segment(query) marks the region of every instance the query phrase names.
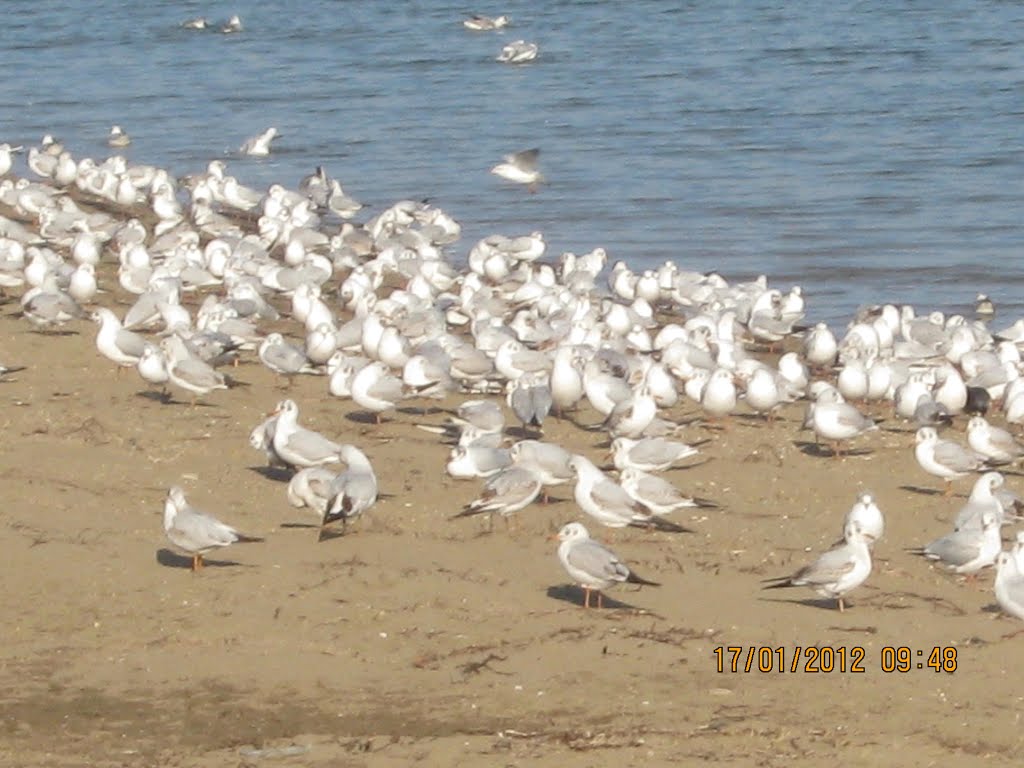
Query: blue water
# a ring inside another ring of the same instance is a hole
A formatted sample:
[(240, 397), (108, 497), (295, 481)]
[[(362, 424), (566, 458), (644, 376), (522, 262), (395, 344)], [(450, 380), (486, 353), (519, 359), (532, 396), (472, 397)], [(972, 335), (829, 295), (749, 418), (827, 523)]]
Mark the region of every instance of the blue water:
[[(463, 223), (463, 239), (450, 250), (456, 262), (485, 234), (544, 231), (551, 255), (603, 246), (638, 270), (672, 258), (685, 269), (717, 270), (732, 281), (766, 273), (776, 286), (803, 285), (810, 318), (840, 325), (864, 302), (898, 301), (926, 309), (969, 312), (978, 290), (991, 295), (1007, 321), (1024, 313), (1024, 6), (1010, 1), (951, 2), (938, 9), (911, 2), (688, 2), (510, 2), (473, 6), (437, 0), (403, 3), (315, 0), (290, 13), (281, 2), (218, 3), (8, 0), (0, 41), (0, 141), (34, 144), (47, 131), (60, 137), (76, 156), (105, 157), (108, 126), (119, 122), (135, 139), (126, 153), (131, 161), (161, 164), (178, 174), (201, 170), (214, 157), (228, 158), (228, 169), (248, 185), (293, 184), (321, 163), (367, 206), (367, 218), (400, 198), (428, 198)], [(534, 196), (487, 173), (504, 153), (539, 146), (548, 183)], [(243, 140), (272, 124), (282, 132), (271, 158), (253, 159), (233, 155)], [(521, 37), (540, 44), (538, 61), (516, 68), (493, 61), (503, 43)], [(220, 20), (238, 12), (245, 28), (234, 36), (180, 29), (180, 21), (197, 14)], [(512, 26), (499, 33), (470, 33), (460, 20), (473, 11), (512, 16)]]

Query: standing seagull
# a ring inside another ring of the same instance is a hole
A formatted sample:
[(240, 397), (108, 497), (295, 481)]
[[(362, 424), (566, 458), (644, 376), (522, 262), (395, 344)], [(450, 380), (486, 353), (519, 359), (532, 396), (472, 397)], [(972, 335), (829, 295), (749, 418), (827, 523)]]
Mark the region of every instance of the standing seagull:
[(524, 508), (536, 500), (542, 489), (541, 479), (531, 469), (520, 466), (510, 466), (494, 475), (489, 479), (479, 497), (465, 506), (463, 510), (452, 517), (459, 518), (482, 514), (492, 515), (496, 512), (500, 513), (508, 524), (512, 514)]
[(845, 402), (832, 402), (819, 400), (808, 405), (802, 429), (812, 429), (817, 437), (832, 443), (834, 457), (840, 458), (842, 454), (840, 445), (841, 441), (851, 439), (869, 430), (877, 429), (875, 422), (862, 414), (853, 406)]
[(100, 353), (121, 367), (133, 367), (137, 365), (145, 349), (150, 346), (144, 337), (132, 331), (124, 329), (119, 319), (109, 308), (98, 308), (91, 315), (91, 319), (100, 326), (96, 339), (96, 347)]
[(919, 465), (925, 472), (945, 480), (946, 484), (943, 496), (951, 496), (953, 480), (966, 476), (970, 472), (979, 471), (986, 468), (982, 457), (956, 442), (940, 439), (935, 429), (931, 427), (922, 427), (917, 430), (915, 437), (915, 457)]
[(997, 569), (994, 587), (995, 597), (1000, 607), (1005, 613), (1018, 619), (1024, 620), (1024, 575), (1019, 570), (1014, 556), (1008, 552), (1000, 552), (997, 557), (996, 565)]
[(862, 531), (860, 522), (854, 521), (846, 526), (843, 543), (824, 553), (813, 563), (801, 569), (791, 576), (768, 579), (765, 589), (771, 589), (798, 586), (809, 586), (822, 596), (836, 599), (839, 611), (844, 612), (844, 595), (864, 583), (870, 574), (872, 565), (869, 541)]
[(295, 468), (303, 468), (340, 462), (341, 445), (317, 432), (298, 425), (298, 405), (292, 400), (286, 399), (279, 402), (273, 414), (276, 418), (271, 444), (276, 455), (286, 464)]
[(544, 180), (537, 166), (540, 151), (537, 147), (505, 156), (503, 162), (491, 168), (491, 173), (513, 182), (528, 185), (531, 192), (535, 192), (538, 184)]
[(981, 456), (985, 457), (986, 463), (995, 465), (1012, 463), (1024, 456), (1024, 447), (1009, 431), (991, 424), (982, 416), (978, 415), (971, 418), (967, 426), (967, 442), (971, 449)]
[(262, 542), (263, 539), (242, 534), (234, 528), (223, 523), (212, 516), (188, 504), (183, 490), (178, 486), (174, 486), (169, 489), (164, 508), (164, 528), (167, 536), (172, 544), (192, 556), (192, 570), (197, 571), (203, 567), (203, 554), (219, 547), (225, 547), (237, 542), (241, 543)]
[(635, 499), (620, 485), (607, 476), (588, 459), (581, 455), (574, 455), (569, 463), (575, 477), (574, 499), (581, 510), (606, 526), (616, 528), (629, 526), (655, 528), (663, 531), (690, 534), (691, 530), (666, 520)]
[(339, 451), (339, 457), (347, 466), (346, 470), (337, 475), (330, 487), (331, 496), (326, 507), (318, 540), (322, 541), (326, 538), (325, 526), (341, 519), (343, 531), (347, 531), (349, 521), (358, 517), (376, 503), (378, 495), (378, 485), (376, 476), (368, 458), (362, 451), (352, 445), (344, 444)]
[(659, 583), (644, 579), (633, 572), (612, 552), (599, 543), (590, 538), (589, 532), (582, 524), (573, 522), (565, 525), (558, 533), (559, 544), (558, 555), (563, 567), (574, 582), (583, 588), (585, 594), (584, 607), (590, 608), (590, 595), (592, 591), (597, 591), (597, 608), (603, 608), (603, 591), (614, 584), (626, 582), (660, 587)]
[(862, 492), (846, 515), (844, 521), (844, 533), (851, 523), (856, 522), (859, 526), (861, 532), (868, 540), (869, 546), (873, 546), (881, 537), (884, 531), (884, 518), (871, 493), (867, 492)]
[(965, 575), (970, 579), (983, 568), (993, 565), (1001, 549), (1000, 524), (997, 515), (988, 510), (981, 515), (979, 527), (972, 526), (959, 529), (934, 541), (922, 548), (909, 550), (915, 554), (919, 554), (930, 560), (938, 560), (955, 573)]

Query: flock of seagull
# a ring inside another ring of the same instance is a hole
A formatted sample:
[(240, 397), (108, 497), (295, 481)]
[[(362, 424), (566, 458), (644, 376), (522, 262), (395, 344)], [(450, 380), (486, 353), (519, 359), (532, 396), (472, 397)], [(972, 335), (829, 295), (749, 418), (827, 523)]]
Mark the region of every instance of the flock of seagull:
[[(1024, 458), (1024, 444), (985, 417), (998, 412), (1006, 424), (1024, 423), (1024, 320), (994, 333), (985, 321), (891, 305), (864, 308), (838, 338), (825, 323), (805, 328), (802, 290), (770, 288), (766, 277), (732, 285), (719, 274), (688, 272), (671, 261), (636, 273), (622, 260), (609, 267), (605, 250), (548, 258), (543, 234), (491, 235), (473, 245), (460, 269), (449, 256), (461, 228), (449, 214), (424, 202), (401, 201), (356, 224), (361, 207), (322, 166), (290, 189), (277, 183), (262, 191), (243, 186), (220, 159), (188, 178), (114, 154), (103, 161), (75, 157), (52, 135), (26, 150), (26, 175), (13, 174), (20, 148), (0, 143), (0, 291), (20, 290), (21, 316), (44, 333), (87, 318), (97, 323), (96, 351), (119, 368), (131, 369), (170, 404), (167, 386), (197, 401), (238, 384), (222, 367), (243, 358), (264, 365), (284, 383), (296, 376), (322, 376), (329, 397), (349, 399), (378, 422), (409, 400), (466, 396), (443, 425), (419, 424), (450, 445), (445, 471), (454, 479), (483, 481), (481, 492), (454, 518), (500, 515), (511, 526), (515, 515), (559, 485), (572, 485), (574, 503), (593, 526), (688, 533), (672, 516), (681, 509), (720, 506), (682, 490), (663, 474), (700, 454), (700, 446), (680, 439), (684, 425), (669, 418), (670, 409), (689, 402), (708, 425), (729, 430), (736, 413), (753, 414), (771, 422), (786, 403), (807, 402), (803, 424), (836, 458), (877, 427), (864, 404), (888, 401), (896, 418), (917, 424), (914, 454), (922, 471), (944, 482), (947, 496), (957, 480), (980, 473), (952, 531), (915, 551), (967, 577), (996, 566), (995, 597), (1006, 613), (1024, 620), (1024, 539), (1004, 553), (1001, 532), (1022, 504), (998, 470)], [(286, 499), (319, 517), (321, 540), (344, 534), (379, 499), (378, 476), (365, 452), (300, 424), (298, 403), (286, 398), (250, 433), (250, 445), (290, 476)], [(793, 575), (767, 580), (765, 588), (808, 587), (844, 607), (844, 597), (870, 578), (873, 546), (884, 532), (884, 518), (871, 494), (862, 493), (844, 520), (842, 542)], [(647, 584), (577, 521), (559, 531), (558, 558), (573, 581), (601, 608), (603, 591), (621, 582)], [(167, 493), (164, 512), (165, 535), (201, 569), (205, 553), (236, 543), (258, 541), (189, 504), (180, 486)], [(585, 430), (607, 436), (610, 466), (600, 467), (578, 451), (543, 439), (544, 423), (586, 407), (599, 419)], [(506, 158), (504, 178), (530, 186), (538, 181), (536, 149)], [(123, 317), (96, 302), (101, 280), (135, 298)], [(117, 125), (109, 144), (124, 148), (130, 141)], [(961, 441), (953, 424), (969, 416)], [(505, 413), (515, 414), (519, 427), (506, 425)], [(20, 369), (0, 366), (0, 379)]]

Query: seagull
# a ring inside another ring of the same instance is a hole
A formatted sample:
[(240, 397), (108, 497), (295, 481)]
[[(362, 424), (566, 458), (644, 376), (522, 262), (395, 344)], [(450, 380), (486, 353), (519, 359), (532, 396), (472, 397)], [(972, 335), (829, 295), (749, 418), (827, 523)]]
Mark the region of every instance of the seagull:
[(263, 542), (262, 538), (245, 535), (208, 514), (188, 504), (183, 490), (178, 486), (173, 486), (169, 489), (164, 506), (164, 528), (167, 536), (173, 545), (192, 556), (192, 572), (200, 570), (203, 566), (203, 554), (219, 547), (224, 547), (234, 543)]
[(536, 186), (545, 180), (536, 166), (540, 152), (539, 148), (533, 148), (505, 156), (503, 162), (491, 168), (491, 173), (505, 179), (516, 183), (528, 185), (531, 192), (536, 191)]
[(737, 390), (732, 372), (724, 368), (717, 368), (711, 374), (701, 394), (700, 403), (707, 416), (713, 419), (728, 417), (735, 409), (737, 401)]
[(128, 147), (131, 143), (131, 138), (120, 126), (115, 124), (111, 127), (107, 141), (108, 146), (119, 148)]
[(276, 331), (266, 336), (258, 349), (258, 356), (265, 366), (279, 376), (291, 377), (300, 373), (315, 373), (319, 372), (315, 366), (311, 364), (304, 351), (297, 346), (287, 342), (281, 334)]
[(274, 412), (276, 419), (272, 441), (273, 448), (277, 456), (290, 467), (301, 468), (340, 462), (341, 445), (327, 438), (318, 432), (298, 425), (298, 407), (294, 400), (286, 399), (278, 403)]
[[(544, 487), (563, 484), (571, 481), (574, 477), (570, 464), (572, 454), (561, 446), (554, 443), (531, 440), (522, 440), (512, 446), (508, 451), (512, 463), (530, 470), (536, 474)], [(544, 490), (544, 502), (548, 501), (546, 490)]]
[(291, 468), (278, 454), (273, 445), (273, 441), (279, 414), (276, 411), (252, 430), (249, 437), (249, 444), (253, 449), (265, 451), (268, 466), (274, 468)]
[(604, 525), (614, 528), (628, 527), (651, 527), (665, 531), (679, 533), (693, 531), (661, 518), (635, 499), (619, 484), (613, 481), (584, 456), (574, 455), (569, 463), (576, 477), (574, 498), (582, 511)]
[(121, 367), (133, 367), (137, 366), (144, 352), (150, 345), (143, 336), (123, 328), (121, 323), (113, 311), (107, 308), (97, 308), (91, 315), (91, 319), (100, 326), (96, 339), (96, 347), (101, 354)]
[(817, 437), (832, 443), (835, 458), (841, 457), (840, 442), (853, 438), (871, 430), (877, 429), (875, 422), (862, 414), (852, 405), (845, 402), (831, 402), (819, 400), (808, 405), (803, 424), (804, 429), (811, 428)]
[(956, 573), (971, 577), (983, 568), (993, 565), (1002, 547), (998, 517), (990, 511), (982, 514), (980, 527), (968, 527), (957, 530), (932, 542), (921, 549), (911, 549), (911, 553), (923, 555), (926, 559), (940, 561)]
[(160, 386), (163, 397), (167, 397), (166, 385), (169, 381), (166, 361), (159, 347), (147, 342), (136, 365), (137, 373), (147, 384)]
[(355, 374), (351, 382), (351, 396), (355, 403), (373, 414), (377, 424), (381, 424), (381, 414), (396, 407), (397, 403), (405, 397), (402, 381), (391, 373), (388, 367), (380, 361), (375, 361), (368, 364)]
[(251, 156), (266, 156), (270, 154), (270, 148), (271, 142), (279, 135), (276, 127), (271, 127), (262, 133), (247, 140), (240, 148), (241, 153)]
[(0, 177), (6, 176), (11, 170), (13, 163), (13, 159), (12, 155), (23, 150), (23, 146), (16, 146), (12, 147), (9, 143), (0, 143)]
[(984, 321), (989, 321), (994, 317), (996, 310), (993, 302), (985, 293), (978, 293), (976, 298), (975, 311), (976, 315)]
[(479, 497), (465, 506), (462, 511), (454, 515), (453, 519), (481, 514), (491, 515), (496, 512), (500, 513), (508, 522), (511, 515), (527, 506), (537, 498), (543, 486), (539, 477), (531, 469), (513, 465), (492, 476), (487, 482)]
[(181, 23), (181, 27), (187, 29), (200, 30), (204, 30), (208, 28), (209, 24), (208, 20), (204, 17), (201, 16), (188, 19)]
[(8, 374), (26, 370), (26, 366), (8, 366), (0, 364), (0, 379), (1, 379)]
[(228, 34), (240, 32), (242, 29), (242, 24), (239, 15), (232, 15), (221, 27), (220, 32), (224, 34)]
[(658, 476), (629, 468), (622, 471), (619, 478), (621, 486), (629, 495), (656, 515), (665, 515), (685, 507), (717, 508), (719, 505), (715, 502), (701, 498), (684, 496), (672, 483)]
[(611, 453), (615, 467), (620, 471), (632, 469), (648, 472), (662, 471), (667, 469), (678, 461), (696, 455), (699, 450), (694, 446), (660, 437), (633, 439), (626, 437), (618, 437), (611, 442)]
[(451, 419), (452, 423), (460, 427), (469, 424), (484, 432), (499, 433), (504, 429), (504, 416), (500, 406), (496, 402), (489, 400), (468, 400), (459, 405)]
[(1015, 618), (1024, 620), (1024, 576), (1019, 569), (1016, 559), (1009, 552), (999, 552), (996, 561), (996, 574), (994, 586), (995, 597), (1001, 609), (1006, 613)]
[[(966, 503), (958, 512), (954, 522), (954, 529), (958, 530), (969, 527), (980, 528), (983, 516), (987, 513), (994, 514), (1001, 525), (1005, 522), (1007, 508), (997, 494), (1004, 484), (1004, 476), (998, 472), (986, 472), (977, 479)], [(1008, 500), (1007, 505), (1012, 506), (1013, 502)]]
[(846, 594), (865, 582), (871, 572), (872, 562), (868, 537), (864, 535), (859, 522), (853, 521), (844, 529), (844, 542), (823, 554), (814, 562), (790, 576), (767, 579), (765, 589), (805, 586), (811, 587), (821, 596), (836, 599), (839, 611), (843, 612), (845, 608), (843, 599)]
[(289, 503), (296, 508), (308, 507), (322, 520), (325, 516), (328, 504), (331, 499), (331, 486), (338, 474), (334, 471), (323, 466), (305, 467), (294, 474), (289, 482), (286, 493)]
[(931, 427), (921, 427), (916, 432), (915, 456), (920, 467), (927, 473), (946, 480), (945, 496), (952, 494), (952, 481), (984, 468), (982, 457), (957, 443), (939, 438), (935, 429)]
[(490, 31), (503, 28), (508, 25), (510, 20), (508, 16), (504, 15), (500, 15), (496, 17), (491, 17), (475, 14), (463, 20), (463, 26), (474, 31)]
[(215, 390), (228, 389), (229, 385), (227, 378), (201, 359), (193, 355), (184, 341), (175, 334), (162, 340), (160, 346), (165, 358), (166, 369), (170, 383), (192, 393), (194, 406), (197, 399)]
[(639, 577), (612, 552), (596, 541), (590, 538), (589, 532), (581, 523), (572, 522), (562, 527), (558, 534), (559, 543), (558, 550), (558, 558), (571, 579), (584, 590), (584, 608), (590, 608), (590, 592), (597, 592), (597, 608), (603, 608), (603, 591), (609, 587), (619, 583), (630, 583), (653, 586), (661, 584)]
[(882, 536), (884, 531), (884, 518), (871, 493), (867, 492), (862, 492), (844, 518), (844, 530), (845, 532), (852, 522), (857, 524), (863, 536), (867, 538), (869, 546), (873, 546)]
[(446, 465), (446, 472), (452, 477), (456, 479), (487, 478), (499, 473), (511, 464), (512, 460), (509, 449), (487, 444), (470, 443), (469, 445), (460, 445), (455, 447), (450, 451), (449, 460)]
[(55, 279), (52, 275), (47, 277), (43, 284), (25, 292), (20, 301), (23, 316), (40, 330), (49, 330), (63, 325), (73, 319), (84, 319), (88, 315), (71, 296), (57, 288)]
[(1011, 464), (1024, 456), (1024, 446), (1007, 430), (990, 424), (983, 416), (978, 415), (971, 418), (967, 426), (967, 441), (970, 448), (985, 459), (986, 463), (995, 465), (1002, 464)]
[(808, 331), (804, 339), (802, 347), (804, 356), (808, 363), (817, 368), (827, 368), (833, 366), (836, 360), (838, 351), (838, 346), (836, 338), (826, 323), (820, 322)]
[(496, 59), (498, 62), (514, 64), (526, 63), (532, 61), (537, 57), (539, 49), (536, 43), (528, 43), (524, 40), (520, 39), (507, 44), (502, 49)]
[(331, 497), (327, 504), (319, 537), (320, 542), (326, 538), (324, 527), (340, 519), (345, 532), (350, 521), (359, 517), (376, 503), (378, 495), (378, 485), (376, 476), (369, 460), (363, 452), (354, 446), (346, 444), (341, 446), (338, 457), (347, 465), (345, 470), (337, 475), (330, 487)]
[(532, 373), (525, 373), (513, 381), (508, 382), (507, 388), (506, 402), (523, 426), (524, 433), (529, 425), (543, 433), (543, 422), (551, 410), (552, 400), (548, 374), (542, 371)]

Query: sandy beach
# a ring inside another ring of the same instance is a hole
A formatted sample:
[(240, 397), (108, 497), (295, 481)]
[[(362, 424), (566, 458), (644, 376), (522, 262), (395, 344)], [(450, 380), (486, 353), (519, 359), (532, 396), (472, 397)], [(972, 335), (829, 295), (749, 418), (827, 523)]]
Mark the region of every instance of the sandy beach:
[[(417, 425), (439, 425), (466, 396), (412, 401), (377, 426), (350, 401), (329, 397), (324, 377), (299, 376), (286, 388), (248, 352), (231, 374), (248, 386), (212, 393), (195, 408), (181, 393), (162, 403), (130, 368), (121, 372), (96, 352), (92, 324), (73, 321), (62, 334), (38, 334), (18, 314), (17, 292), (0, 307), (1, 362), (27, 368), (0, 381), (5, 439), (0, 444), (0, 542), (5, 638), (0, 653), (0, 764), (21, 766), (428, 765), (668, 765), (700, 761), (757, 766), (1016, 764), (1021, 747), (1016, 639), (1003, 639), (1020, 624), (1000, 615), (993, 598), (991, 570), (971, 584), (906, 551), (946, 533), (974, 478), (957, 481), (952, 499), (913, 460), (913, 426), (876, 407), (882, 428), (855, 441), (850, 455), (833, 459), (800, 429), (805, 404), (788, 405), (773, 424), (743, 413), (724, 428), (709, 428), (691, 403), (662, 415), (688, 424), (682, 439), (702, 443), (699, 455), (663, 474), (685, 491), (717, 501), (722, 508), (686, 510), (672, 517), (695, 534), (589, 528), (634, 568), (662, 586), (609, 590), (603, 610), (587, 609), (558, 562), (551, 536), (566, 522), (582, 519), (568, 486), (517, 514), (514, 526), (451, 517), (477, 495), (484, 481), (455, 481), (443, 472), (449, 446)], [(318, 518), (285, 501), (285, 475), (267, 471), (263, 454), (249, 447), (248, 434), (284, 396), (299, 403), (302, 423), (363, 449), (377, 469), (383, 498), (347, 535), (317, 543)], [(845, 612), (806, 589), (763, 591), (760, 581), (793, 572), (840, 538), (843, 515), (865, 488), (873, 493), (888, 520), (869, 580), (849, 596)], [(181, 484), (194, 504), (264, 541), (213, 552), (199, 574), (166, 540), (160, 521), (166, 489)], [(596, 413), (585, 407), (564, 420), (547, 419), (543, 437), (603, 463), (607, 443)], [(122, 315), (131, 302), (104, 264), (102, 302)], [(1013, 469), (1006, 485), (1024, 490)], [(909, 669), (887, 671), (905, 655)], [(194, 311), (203, 294), (186, 299)]]

